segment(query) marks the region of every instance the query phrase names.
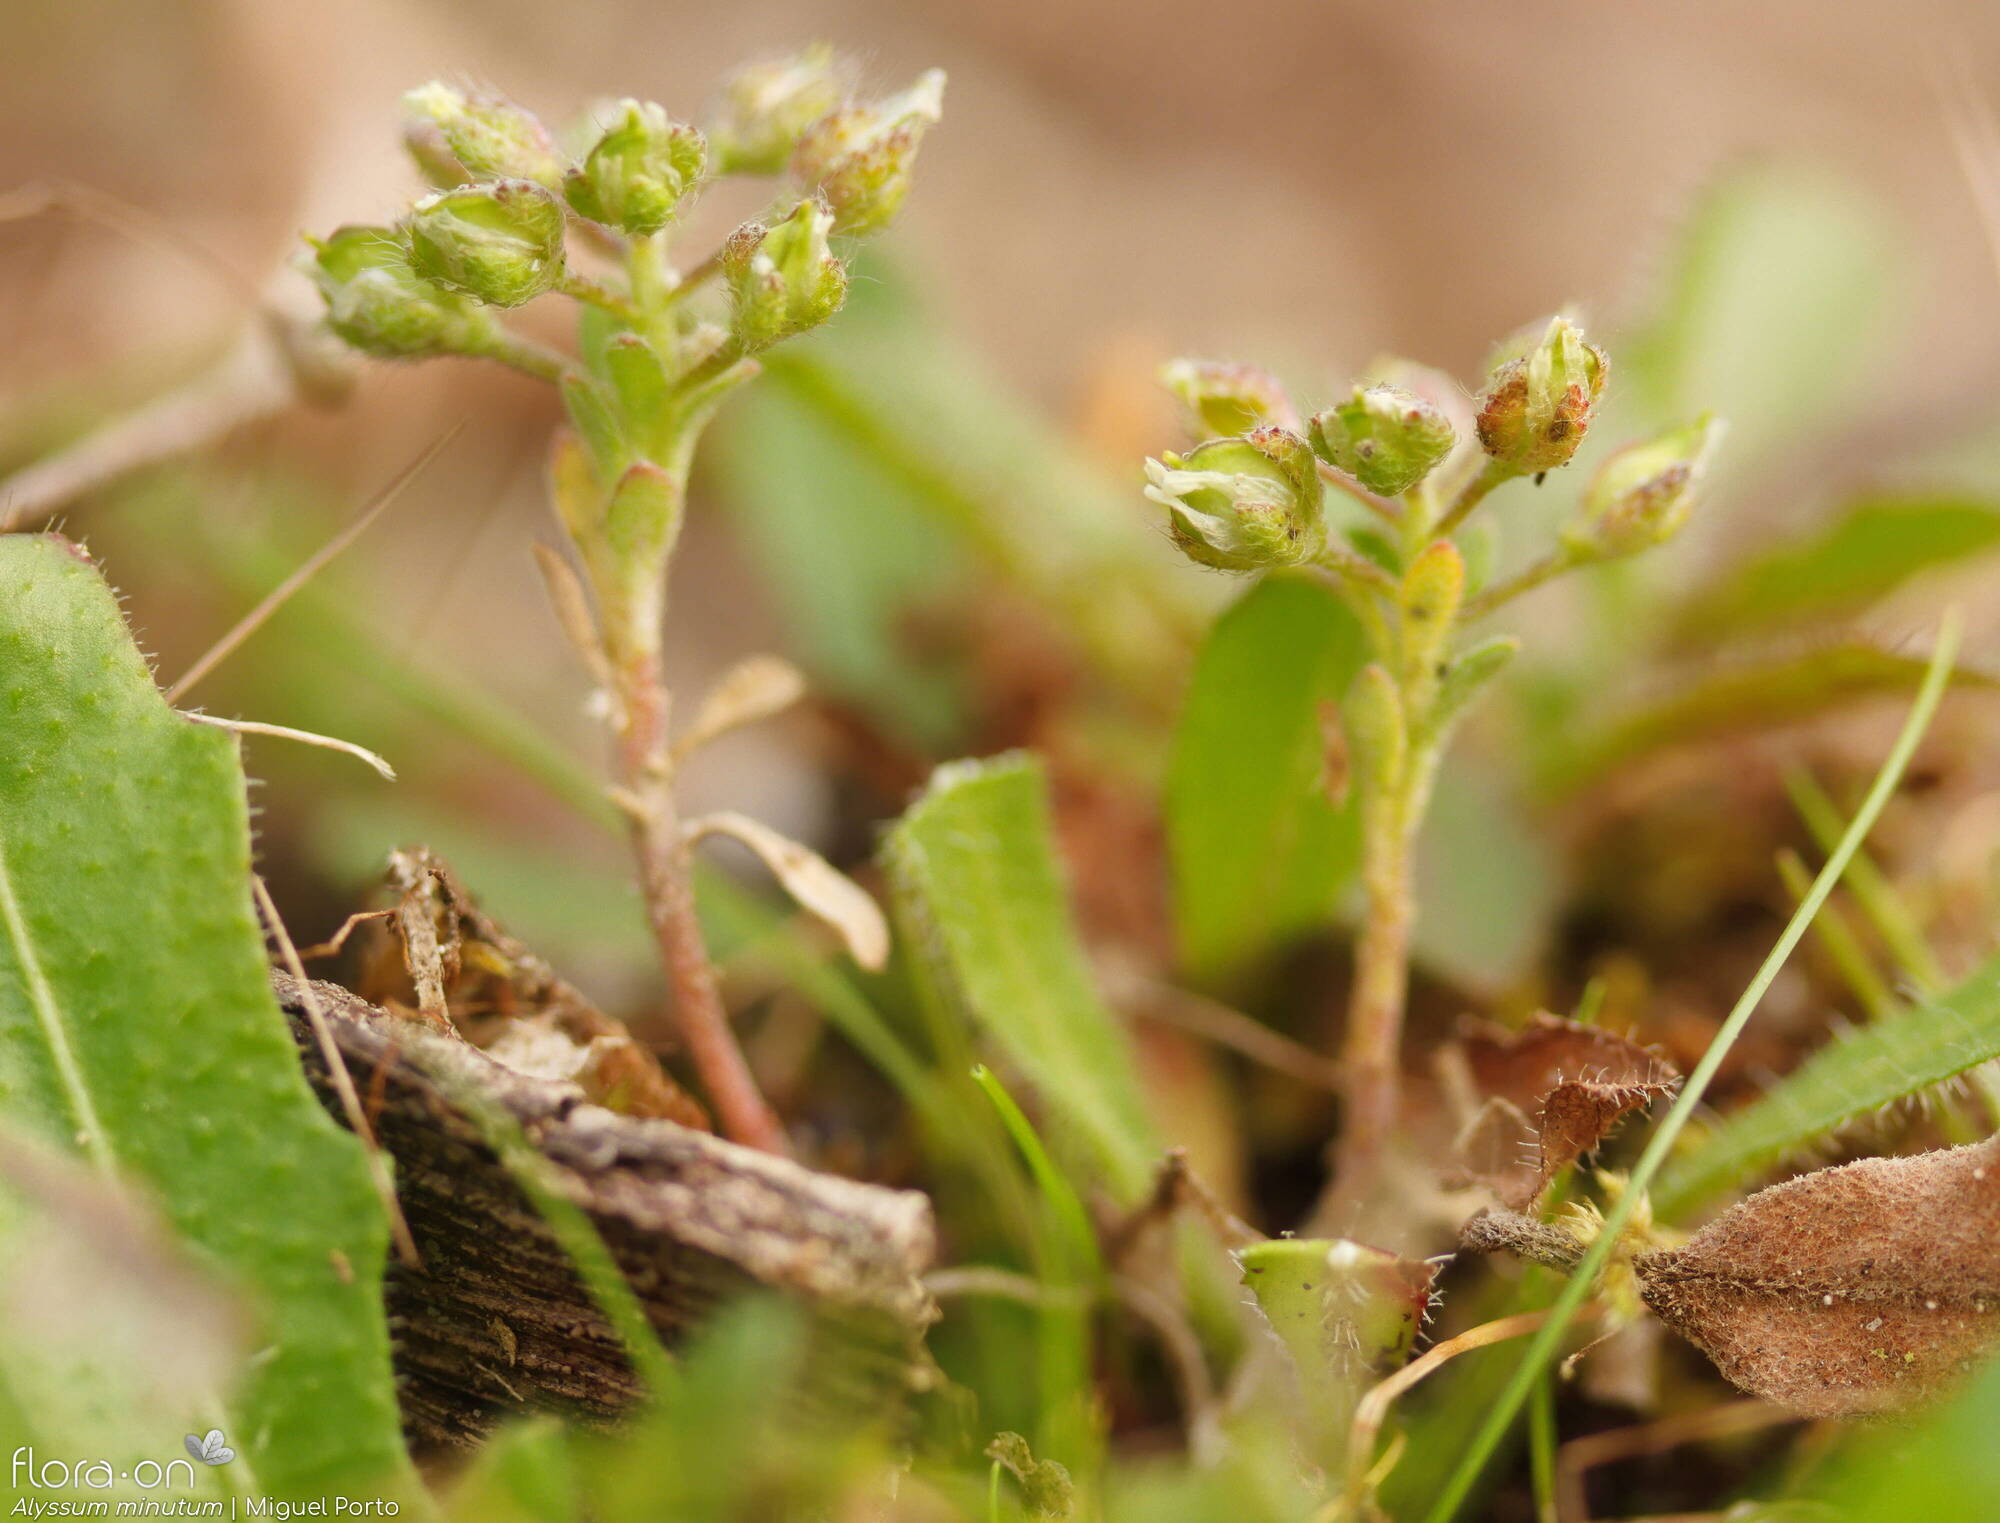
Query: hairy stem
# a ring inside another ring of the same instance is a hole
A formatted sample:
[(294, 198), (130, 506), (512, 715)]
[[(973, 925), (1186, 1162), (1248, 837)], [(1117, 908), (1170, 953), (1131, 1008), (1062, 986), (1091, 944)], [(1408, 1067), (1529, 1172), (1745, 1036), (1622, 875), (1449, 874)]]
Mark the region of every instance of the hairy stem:
[(1576, 555), (1566, 548), (1559, 548), (1538, 559), (1506, 579), (1495, 584), (1470, 600), (1464, 610), (1464, 619), (1471, 620), (1485, 616), (1518, 597), (1542, 585), (1579, 564)]
[(1436, 538), (1446, 537), (1455, 531), (1493, 489), (1512, 478), (1516, 472), (1497, 461), (1489, 460), (1478, 474), (1459, 492), (1433, 532)]
[(616, 764), (647, 911), (674, 999), (676, 1020), (691, 1060), (727, 1137), (780, 1155), (788, 1151), (782, 1126), (757, 1087), (733, 1032), (696, 913), (690, 846), (684, 839), (673, 793), (668, 741), (669, 700), (654, 640), (644, 639), (621, 650), (612, 662), (620, 713)]
[(1381, 801), (1367, 827), (1364, 842), (1365, 917), (1357, 948), (1341, 1062), (1347, 1099), (1333, 1185), (1350, 1202), (1364, 1199), (1375, 1180), (1384, 1141), (1394, 1127), (1400, 1100), (1400, 1043), (1407, 997), (1410, 938), (1414, 919), (1408, 788), (1399, 785), (1397, 796)]

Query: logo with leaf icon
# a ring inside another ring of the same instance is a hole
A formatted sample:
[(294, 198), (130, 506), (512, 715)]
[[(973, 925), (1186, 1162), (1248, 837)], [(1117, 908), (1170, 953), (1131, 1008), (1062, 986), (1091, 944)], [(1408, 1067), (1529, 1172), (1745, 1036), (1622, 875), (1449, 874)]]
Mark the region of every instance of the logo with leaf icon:
[(219, 1429), (212, 1429), (204, 1436), (189, 1434), (184, 1437), (184, 1446), (192, 1457), (204, 1464), (211, 1466), (226, 1465), (236, 1457), (234, 1449), (227, 1445), (224, 1433)]

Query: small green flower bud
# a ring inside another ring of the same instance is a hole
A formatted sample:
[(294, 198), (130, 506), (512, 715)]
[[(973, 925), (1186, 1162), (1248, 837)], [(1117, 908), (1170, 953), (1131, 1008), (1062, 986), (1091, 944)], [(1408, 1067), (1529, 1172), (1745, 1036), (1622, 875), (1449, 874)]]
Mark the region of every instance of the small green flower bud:
[(794, 56), (745, 66), (725, 83), (720, 111), (708, 134), (718, 173), (775, 174), (783, 172), (804, 129), (837, 108), (846, 94), (844, 73), (831, 47), (821, 43)]
[(390, 228), (352, 225), (340, 228), (325, 240), (311, 240), (312, 254), (301, 256), (300, 265), (319, 289), (327, 305), (327, 325), (343, 340), (362, 351), (387, 357), (406, 357), (439, 353), (471, 347), (490, 325), (485, 315), (462, 298), (421, 277), (412, 267), (407, 248)]
[(512, 179), (436, 193), (417, 202), (404, 222), (417, 272), (447, 288), (495, 306), (515, 308), (552, 289), (565, 272), (563, 207), (550, 192), (531, 180)]
[(1181, 359), (1170, 361), (1160, 372), (1160, 382), (1184, 404), (1208, 436), (1238, 436), (1260, 425), (1273, 424), (1295, 428), (1298, 414), (1282, 385), (1265, 371), (1249, 365)]
[(472, 95), (435, 80), (404, 95), (404, 106), (414, 119), (434, 123), (451, 154), (474, 179), (513, 178), (533, 180), (552, 187), (560, 184), (564, 165), (547, 130), (533, 114), (498, 95), (481, 93)]
[(833, 209), (835, 233), (860, 234), (875, 231), (891, 222), (907, 194), (918, 149), (928, 128), (940, 120), (945, 77), (941, 70), (927, 71), (909, 90), (875, 104), (844, 106), (823, 116), (801, 134), (791, 162), (791, 172), (802, 188), (817, 193)]
[(1452, 452), (1457, 436), (1445, 412), (1411, 392), (1395, 386), (1379, 385), (1365, 388), (1357, 386), (1351, 399), (1312, 418), (1308, 436), (1318, 457), (1352, 477), (1368, 491), (1392, 498), (1412, 489)]
[(1580, 329), (1562, 316), (1552, 319), (1542, 337), (1526, 354), (1504, 360), (1494, 369), (1482, 399), (1476, 427), (1481, 442), (1491, 457), (1521, 474), (1538, 474), (1564, 465), (1574, 455), (1593, 416), (1605, 383), (1608, 361), (1602, 351), (1585, 340)]
[(724, 272), (732, 290), (732, 333), (748, 354), (823, 323), (839, 309), (845, 299), (847, 280), (845, 265), (829, 251), (828, 238), (833, 226), (833, 215), (818, 201), (802, 200), (787, 218), (770, 229), (754, 222), (740, 227), (725, 243), (722, 256)]
[(1145, 496), (1169, 510), (1169, 534), (1178, 548), (1198, 563), (1221, 570), (1246, 571), (1310, 561), (1324, 549), (1323, 496), (1313, 457), (1303, 438), (1281, 428), (1266, 425), (1240, 437), (1207, 441), (1184, 457), (1169, 453), (1147, 463)]
[(707, 143), (696, 129), (671, 121), (659, 105), (626, 99), (617, 106), (618, 117), (590, 150), (582, 167), (569, 172), (563, 185), (570, 205), (582, 216), (638, 237), (664, 229), (703, 177), (707, 158)]
[(1564, 543), (1578, 556), (1594, 560), (1629, 556), (1666, 541), (1679, 531), (1690, 514), (1713, 452), (1727, 428), (1721, 420), (1705, 415), (1692, 424), (1654, 440), (1619, 450), (1600, 467), (1583, 497), (1578, 517), (1562, 531)]

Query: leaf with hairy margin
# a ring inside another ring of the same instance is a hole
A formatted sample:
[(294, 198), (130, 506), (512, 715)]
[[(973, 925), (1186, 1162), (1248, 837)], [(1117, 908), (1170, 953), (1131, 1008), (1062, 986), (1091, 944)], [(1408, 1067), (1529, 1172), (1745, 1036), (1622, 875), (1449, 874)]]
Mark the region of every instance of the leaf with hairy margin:
[(1672, 1220), (1877, 1111), (2000, 1056), (2000, 957), (1995, 957), (1951, 991), (1870, 1025), (1846, 1032), (1812, 1054), (1761, 1098), (1723, 1120), (1694, 1146), (1684, 1149), (1663, 1173), (1652, 1193), (1656, 1214)]
[(380, 1296), (388, 1229), (358, 1142), (335, 1125), (309, 1092), (272, 991), (249, 890), (250, 841), (244, 779), (234, 736), (181, 719), (163, 701), (106, 584), (79, 549), (54, 536), (0, 537), (0, 1117), (152, 1192), (176, 1234), (240, 1283), (260, 1324), (255, 1373), (237, 1396), (231, 1439), (261, 1490), (274, 1496), (368, 1495), (412, 1483), (402, 1445)]

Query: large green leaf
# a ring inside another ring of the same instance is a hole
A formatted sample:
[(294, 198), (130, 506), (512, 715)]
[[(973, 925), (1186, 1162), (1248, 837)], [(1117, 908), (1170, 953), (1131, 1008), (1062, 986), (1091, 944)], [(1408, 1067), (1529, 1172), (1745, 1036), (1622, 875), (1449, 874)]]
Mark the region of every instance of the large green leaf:
[(1845, 1033), (1818, 1051), (1757, 1101), (1727, 1119), (1681, 1155), (1663, 1175), (1654, 1192), (1655, 1209), (1667, 1218), (1687, 1212), (1725, 1189), (1751, 1181), (1786, 1158), (1882, 1108), (2000, 1056), (2000, 958), (1994, 958), (1948, 994)]
[(1274, 574), (1261, 580), (1217, 620), (1199, 654), (1177, 731), (1166, 789), (1166, 826), (1173, 871), (1174, 911), (1182, 963), (1195, 979), (1213, 983), (1304, 930), (1324, 928), (1359, 865), (1359, 838), (1354, 809), (1335, 807), (1328, 795), (1322, 706), (1338, 701), (1365, 659), (1366, 641), (1359, 625), (1331, 587), (1316, 577)]
[(1921, 571), (2000, 546), (2000, 511), (1991, 500), (1955, 495), (1874, 495), (1850, 503), (1831, 521), (1807, 535), (1745, 560), (1683, 605), (1676, 616), (1676, 630), (1685, 643), (1714, 642), (1722, 630), (1754, 630), (1850, 612), (1887, 593)]
[(885, 850), (903, 945), (1012, 1068), (1026, 1077), (1041, 1098), (1052, 1137), (1116, 1198), (1129, 1204), (1143, 1193), (1161, 1153), (1141, 1094), (1133, 1051), (1125, 1033), (1097, 993), (1075, 932), (1054, 844), (1042, 768), (1032, 757), (1012, 755), (984, 761), (954, 763), (939, 769), (927, 789), (890, 833)]
[(149, 1187), (178, 1234), (242, 1284), (262, 1324), (254, 1376), (236, 1398), (231, 1440), (264, 1491), (280, 1496), (368, 1493), (406, 1478), (380, 1295), (387, 1229), (358, 1142), (335, 1125), (311, 1095), (271, 991), (249, 892), (250, 846), (244, 779), (233, 737), (180, 719), (164, 704), (104, 582), (77, 549), (54, 537), (0, 538), (0, 982), (0, 1112), (7, 1121), (79, 1152), (101, 1169)]

